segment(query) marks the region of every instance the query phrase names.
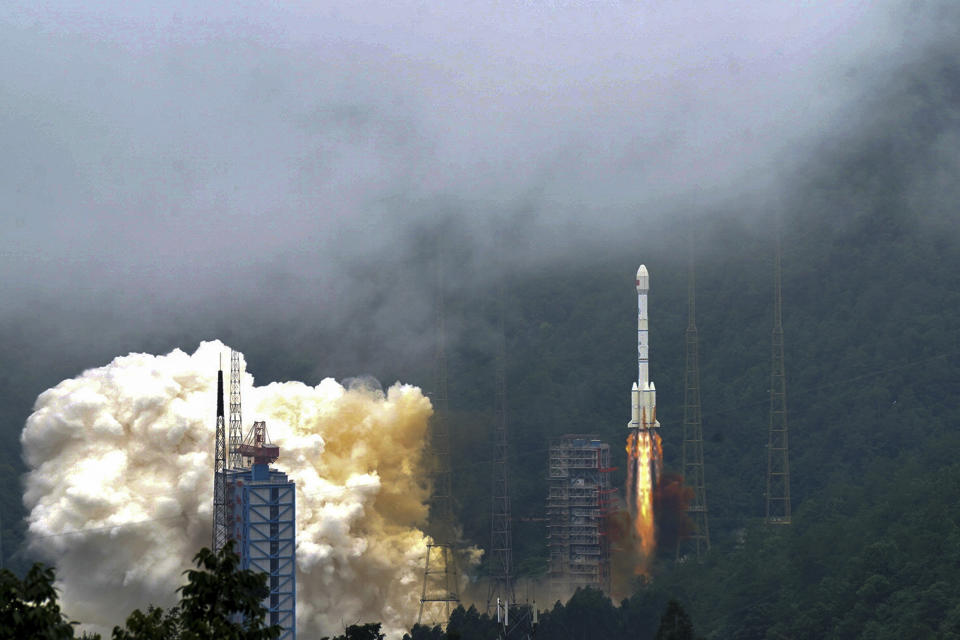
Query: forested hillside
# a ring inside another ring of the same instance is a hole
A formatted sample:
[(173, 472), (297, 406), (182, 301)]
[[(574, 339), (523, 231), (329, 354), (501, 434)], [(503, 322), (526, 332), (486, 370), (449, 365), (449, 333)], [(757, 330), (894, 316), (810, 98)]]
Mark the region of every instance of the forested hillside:
[[(772, 301), (772, 225), (726, 211), (698, 221), (698, 325), (700, 329), (706, 469), (714, 550), (706, 565), (672, 566), (668, 549), (650, 590), (687, 602), (699, 631), (714, 637), (955, 637), (960, 619), (956, 565), (960, 405), (956, 393), (960, 377), (960, 245), (957, 234), (957, 188), (942, 176), (957, 175), (956, 154), (943, 146), (955, 138), (960, 88), (955, 61), (940, 57), (936, 66), (906, 70), (897, 84), (882, 91), (888, 115), (822, 149), (821, 163), (798, 175), (784, 205), (784, 300), (794, 526), (770, 531), (759, 524), (763, 501)], [(622, 439), (632, 361), (632, 269), (643, 260), (651, 270), (652, 377), (657, 383), (667, 466), (678, 462), (685, 294), (684, 253), (663, 248), (683, 246), (684, 222), (678, 220), (657, 247), (639, 237), (636, 254), (592, 262), (589, 268), (549, 273), (514, 290), (512, 401), (518, 456), (537, 450), (548, 436), (572, 430), (597, 432), (614, 444)], [(518, 509), (542, 510), (544, 459), (536, 455), (515, 466)], [(937, 109), (916, 109), (918, 95), (936, 101)]]

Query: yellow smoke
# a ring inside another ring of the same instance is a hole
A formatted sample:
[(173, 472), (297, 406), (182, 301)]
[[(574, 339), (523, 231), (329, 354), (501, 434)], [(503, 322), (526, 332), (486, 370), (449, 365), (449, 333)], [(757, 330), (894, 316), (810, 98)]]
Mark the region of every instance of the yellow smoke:
[[(178, 350), (163, 356), (132, 354), (63, 382), (40, 395), (21, 437), (27, 463), (25, 502), (29, 512), (29, 538), (32, 549), (57, 565), (63, 604), (68, 615), (103, 631), (122, 621), (132, 608), (172, 604), (184, 570), (199, 547), (210, 546), (216, 375), (219, 355), (230, 352), (221, 342), (205, 342), (191, 355)], [(282, 452), (275, 466), (288, 473), (297, 486), (297, 553), (298, 629), (307, 637), (335, 634), (347, 623), (378, 620), (393, 634), (412, 625), (417, 609), (426, 538), (420, 528), (427, 514), (427, 489), (419, 471), (431, 405), (415, 386), (395, 384), (386, 393), (357, 384), (348, 389), (328, 378), (314, 388), (298, 382), (274, 383), (258, 388), (247, 373), (242, 384), (245, 428), (255, 419), (266, 420), (269, 433)]]

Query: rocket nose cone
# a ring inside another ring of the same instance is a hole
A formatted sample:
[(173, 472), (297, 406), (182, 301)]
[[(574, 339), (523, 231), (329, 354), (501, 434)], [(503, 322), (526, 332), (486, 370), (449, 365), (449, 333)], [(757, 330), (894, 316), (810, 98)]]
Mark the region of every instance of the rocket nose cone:
[(649, 291), (649, 275), (645, 265), (640, 265), (636, 275), (636, 284), (638, 292)]
[(632, 391), (636, 391), (638, 390), (638, 386), (636, 382), (634, 382), (632, 387)]

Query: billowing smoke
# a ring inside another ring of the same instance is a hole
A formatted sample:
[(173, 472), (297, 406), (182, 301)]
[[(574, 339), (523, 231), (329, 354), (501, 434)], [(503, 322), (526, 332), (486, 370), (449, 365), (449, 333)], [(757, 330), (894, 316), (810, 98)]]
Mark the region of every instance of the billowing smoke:
[[(615, 599), (629, 596), (633, 591), (637, 579), (645, 581), (651, 578), (655, 553), (668, 555), (674, 553), (679, 542), (689, 537), (694, 531), (694, 523), (686, 511), (694, 496), (694, 490), (685, 484), (682, 476), (673, 472), (660, 473), (651, 492), (652, 511), (656, 520), (650, 524), (655, 530), (655, 547), (649, 548), (644, 536), (646, 532), (632, 507), (625, 506), (608, 514), (605, 519), (605, 530), (610, 543), (611, 557), (611, 591)], [(636, 462), (628, 458), (628, 462)]]
[[(615, 601), (629, 597), (633, 592), (638, 575), (636, 567), (643, 565), (646, 559), (641, 542), (634, 525), (634, 519), (629, 509), (625, 507), (610, 512), (606, 515), (604, 524), (605, 532), (610, 544), (611, 564), (611, 595)], [(644, 579), (646, 575), (641, 573), (639, 578)]]
[[(123, 621), (132, 609), (150, 604), (170, 606), (192, 556), (201, 546), (210, 546), (216, 373), (219, 356), (230, 352), (221, 342), (203, 342), (193, 355), (177, 350), (162, 356), (131, 354), (67, 380), (40, 395), (21, 437), (28, 468), (25, 497), (31, 548), (56, 565), (64, 607), (69, 616), (95, 627), (108, 628)], [(427, 488), (418, 473), (431, 405), (417, 388), (397, 383), (384, 392), (370, 384), (352, 384), (347, 388), (328, 378), (314, 388), (298, 382), (275, 383), (255, 388), (251, 374), (243, 378), (244, 423), (265, 419), (272, 439), (282, 450), (276, 465), (297, 484), (297, 572), (299, 629), (312, 637), (335, 632), (356, 621), (381, 620), (389, 631), (409, 628), (417, 609), (418, 579), (426, 539), (419, 527), (426, 517)]]
[(682, 540), (687, 538), (694, 532), (694, 523), (687, 513), (687, 509), (694, 496), (694, 489), (684, 484), (684, 479), (681, 475), (671, 472), (667, 472), (662, 474), (654, 493), (654, 507), (656, 515), (657, 541), (660, 548), (669, 552), (675, 549), (677, 544)]

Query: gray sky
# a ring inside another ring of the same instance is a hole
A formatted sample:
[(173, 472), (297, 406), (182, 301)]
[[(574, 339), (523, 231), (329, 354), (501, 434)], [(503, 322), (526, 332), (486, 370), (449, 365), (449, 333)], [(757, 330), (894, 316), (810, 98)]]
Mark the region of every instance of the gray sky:
[(938, 37), (937, 3), (713, 1), (645, 2), (392, 2), (213, 3), (7, 2), (0, 7), (0, 223), (0, 288), (6, 312), (48, 297), (76, 307), (116, 307), (119, 317), (144, 319), (213, 296), (245, 304), (291, 305), (324, 310), (313, 322), (339, 322), (360, 311), (392, 323), (401, 309), (429, 309), (427, 290), (408, 283), (366, 290), (370, 275), (401, 281), (417, 236), (445, 215), (478, 258), (459, 269), (464, 282), (482, 282), (497, 220), (523, 219), (506, 262), (526, 267), (579, 259), (584, 252), (618, 250), (643, 238), (651, 223), (691, 208), (755, 208), (775, 197), (796, 166), (809, 160), (825, 140), (835, 139), (863, 123), (862, 98)]

